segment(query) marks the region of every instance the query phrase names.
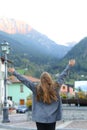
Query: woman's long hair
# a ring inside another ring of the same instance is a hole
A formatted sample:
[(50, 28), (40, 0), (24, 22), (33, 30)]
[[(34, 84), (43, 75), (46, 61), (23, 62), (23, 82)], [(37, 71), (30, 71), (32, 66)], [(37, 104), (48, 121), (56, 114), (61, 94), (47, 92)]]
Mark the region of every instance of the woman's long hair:
[(36, 95), (37, 101), (43, 101), (45, 103), (49, 104), (53, 101), (57, 101), (58, 100), (56, 88), (58, 87), (58, 83), (54, 82), (53, 81), (51, 75), (47, 72), (43, 72), (41, 75), (40, 79), (40, 83), (37, 87), (37, 97)]

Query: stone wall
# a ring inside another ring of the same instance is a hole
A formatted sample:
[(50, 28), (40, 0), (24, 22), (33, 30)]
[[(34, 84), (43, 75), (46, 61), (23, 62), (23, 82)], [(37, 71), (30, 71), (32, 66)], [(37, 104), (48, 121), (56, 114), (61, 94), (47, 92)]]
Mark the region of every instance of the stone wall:
[(63, 116), (62, 114), (63, 120), (87, 120), (87, 107), (83, 107), (79, 106), (75, 107), (77, 106), (63, 106), (63, 114), (62, 112)]

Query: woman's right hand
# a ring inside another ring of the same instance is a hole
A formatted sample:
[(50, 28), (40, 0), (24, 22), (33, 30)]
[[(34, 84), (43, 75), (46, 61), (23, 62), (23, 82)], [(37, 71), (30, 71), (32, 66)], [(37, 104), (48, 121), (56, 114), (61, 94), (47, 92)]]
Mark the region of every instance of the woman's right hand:
[(14, 68), (8, 68), (8, 72), (12, 73), (16, 70)]
[(74, 66), (75, 64), (75, 59), (71, 59), (70, 61), (69, 59), (69, 64), (70, 66)]

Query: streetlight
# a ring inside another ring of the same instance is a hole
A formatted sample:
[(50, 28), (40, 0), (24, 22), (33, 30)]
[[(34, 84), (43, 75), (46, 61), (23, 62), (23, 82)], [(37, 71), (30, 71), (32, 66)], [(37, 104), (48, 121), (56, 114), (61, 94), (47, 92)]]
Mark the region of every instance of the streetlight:
[(5, 68), (4, 81), (4, 101), (3, 114), (3, 121), (1, 122), (6, 123), (11, 121), (8, 119), (8, 113), (7, 100), (6, 88), (7, 82), (7, 54), (9, 54), (9, 48), (10, 50), (9, 43), (5, 41), (3, 42), (5, 43), (1, 43), (1, 49), (4, 54), (4, 60)]

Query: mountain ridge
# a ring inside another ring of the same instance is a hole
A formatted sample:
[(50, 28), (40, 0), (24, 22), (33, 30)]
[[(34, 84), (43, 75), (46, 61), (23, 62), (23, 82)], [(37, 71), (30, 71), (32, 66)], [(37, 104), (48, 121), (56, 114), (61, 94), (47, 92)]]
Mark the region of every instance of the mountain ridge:
[(23, 34), (30, 33), (28, 32), (33, 29), (32, 28), (29, 24), (27, 24), (23, 21), (17, 21), (14, 19), (9, 19), (5, 17), (1, 18), (0, 19), (0, 30), (7, 33), (12, 34), (19, 33)]
[[(13, 19), (3, 18), (2, 20), (0, 17), (0, 30), (6, 33), (8, 33), (4, 35), (1, 31), (0, 35), (1, 34), (7, 37), (11, 38), (19, 43), (21, 43), (24, 47), (24, 45), (28, 47), (27, 48), (31, 48), (31, 50), (29, 49), (31, 51), (32, 49), (32, 51), (36, 49), (36, 51), (38, 51), (44, 54), (44, 55), (46, 54), (50, 56), (52, 56), (52, 55), (57, 58), (58, 56), (58, 58), (62, 58), (71, 48), (58, 44), (52, 40), (51, 40), (45, 35), (44, 35), (41, 33), (32, 28), (31, 27), (31, 26), (23, 22), (24, 23), (15, 20)], [(6, 40), (8, 40), (7, 38)]]

